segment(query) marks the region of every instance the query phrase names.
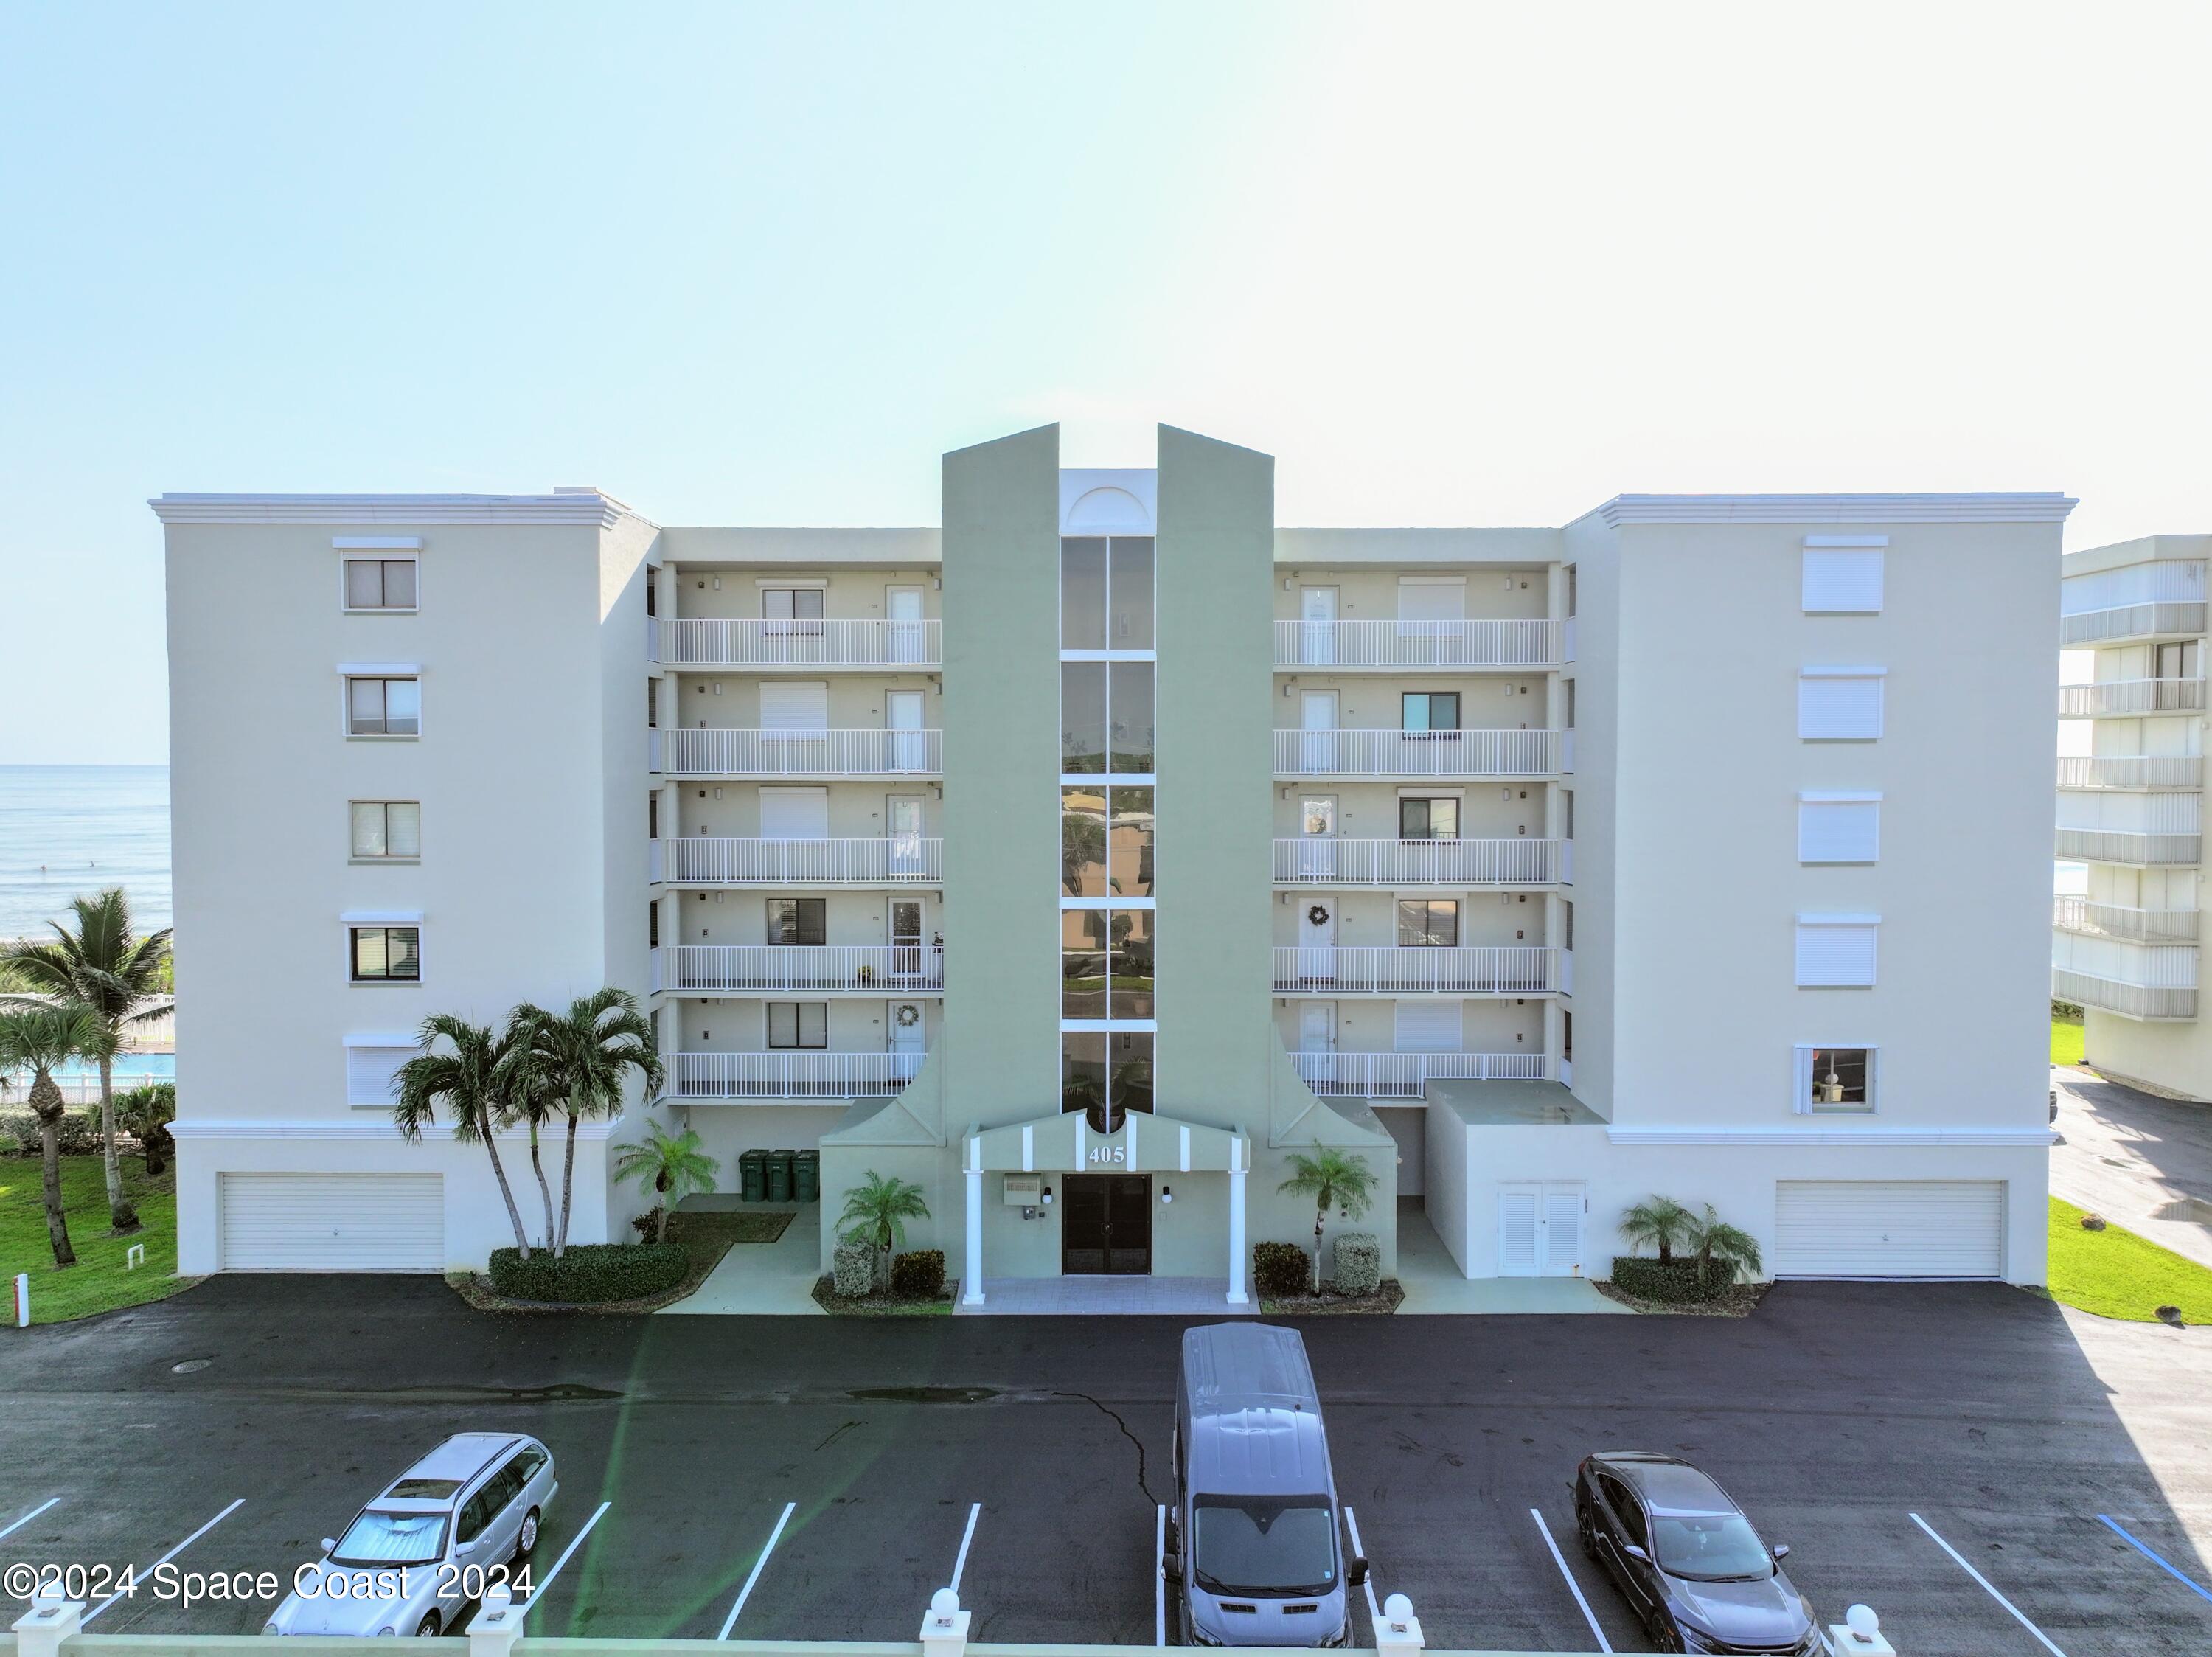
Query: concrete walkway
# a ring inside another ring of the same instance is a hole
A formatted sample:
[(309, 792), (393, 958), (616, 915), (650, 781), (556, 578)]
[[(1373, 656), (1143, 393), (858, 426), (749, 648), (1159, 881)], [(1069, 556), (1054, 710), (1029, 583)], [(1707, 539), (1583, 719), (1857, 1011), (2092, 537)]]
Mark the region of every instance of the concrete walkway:
[(1601, 1295), (1586, 1279), (1569, 1277), (1468, 1278), (1463, 1276), (1420, 1207), (1412, 1201), (1401, 1201), (1398, 1219), (1398, 1278), (1406, 1294), (1398, 1314), (1597, 1313), (1636, 1315), (1631, 1309)]
[(754, 1212), (792, 1211), (796, 1216), (780, 1239), (771, 1244), (738, 1244), (732, 1246), (694, 1295), (660, 1310), (662, 1314), (766, 1315), (827, 1316), (811, 1293), (819, 1275), (819, 1204), (795, 1205), (742, 1204), (734, 1195), (722, 1193), (685, 1200), (684, 1208), (740, 1208)]
[(980, 1307), (956, 1301), (956, 1315), (1172, 1315), (1223, 1316), (1255, 1315), (1259, 1311), (1256, 1296), (1240, 1307), (1226, 1303), (1227, 1278), (1100, 1275), (984, 1280), (985, 1301)]
[(2050, 1179), (2052, 1193), (2208, 1267), (2212, 1267), (2212, 1106), (2164, 1099), (2105, 1079), (2084, 1069), (2053, 1068), (2051, 1079), (2059, 1093), (2058, 1142), (2051, 1153)]

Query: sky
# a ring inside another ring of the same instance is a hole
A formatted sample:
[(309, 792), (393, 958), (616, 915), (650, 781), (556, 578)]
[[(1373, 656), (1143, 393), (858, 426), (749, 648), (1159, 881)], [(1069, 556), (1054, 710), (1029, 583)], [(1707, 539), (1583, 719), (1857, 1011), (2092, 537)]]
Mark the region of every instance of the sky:
[(1149, 465), (1155, 420), (1273, 452), (1285, 524), (1559, 524), (1618, 491), (2063, 489), (2081, 497), (2068, 545), (2211, 527), (2212, 131), (2202, 116), (2212, 8), (1899, 5), (1068, 3), (134, 6), (0, 3), (0, 763), (155, 763), (167, 750), (161, 535), (144, 500), (164, 490), (522, 490), (597, 484), (663, 523), (933, 524), (943, 450), (1056, 418), (1067, 465)]

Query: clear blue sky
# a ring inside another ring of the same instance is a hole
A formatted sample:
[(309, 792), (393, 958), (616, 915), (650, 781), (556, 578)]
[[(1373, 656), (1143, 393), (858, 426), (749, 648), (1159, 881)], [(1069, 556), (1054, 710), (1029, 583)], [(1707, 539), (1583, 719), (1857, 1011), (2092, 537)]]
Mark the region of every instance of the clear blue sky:
[(160, 537), (143, 499), (163, 490), (522, 490), (598, 483), (664, 522), (930, 523), (942, 449), (1058, 417), (1073, 462), (1146, 462), (1156, 417), (1275, 452), (1284, 521), (1558, 523), (1617, 490), (2063, 487), (2084, 496), (2072, 544), (2212, 525), (2204, 390), (2212, 381), (2203, 9), (1674, 8), (1176, 3), (927, 5), (6, 7), (0, 23), (0, 763), (159, 760), (165, 752)]

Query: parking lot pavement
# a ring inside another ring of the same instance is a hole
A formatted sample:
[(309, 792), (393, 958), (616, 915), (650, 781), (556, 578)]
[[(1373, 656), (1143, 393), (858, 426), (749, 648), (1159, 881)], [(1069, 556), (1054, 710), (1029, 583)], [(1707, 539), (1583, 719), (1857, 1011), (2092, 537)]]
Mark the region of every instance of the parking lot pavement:
[(2079, 1069), (2053, 1067), (2051, 1081), (2058, 1096), (2057, 1141), (2051, 1157), (2051, 1186), (2055, 1194), (2202, 1264), (2212, 1266), (2212, 1106), (2160, 1098)]

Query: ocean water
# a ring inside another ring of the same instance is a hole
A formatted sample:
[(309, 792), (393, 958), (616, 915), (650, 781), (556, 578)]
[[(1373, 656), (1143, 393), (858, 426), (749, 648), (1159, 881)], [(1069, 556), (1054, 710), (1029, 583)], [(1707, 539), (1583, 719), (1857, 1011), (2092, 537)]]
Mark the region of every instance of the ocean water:
[(136, 926), (142, 933), (172, 924), (168, 775), (167, 766), (0, 766), (0, 939), (46, 933), (46, 923), (65, 914), (70, 899), (111, 885), (122, 886), (131, 899)]

